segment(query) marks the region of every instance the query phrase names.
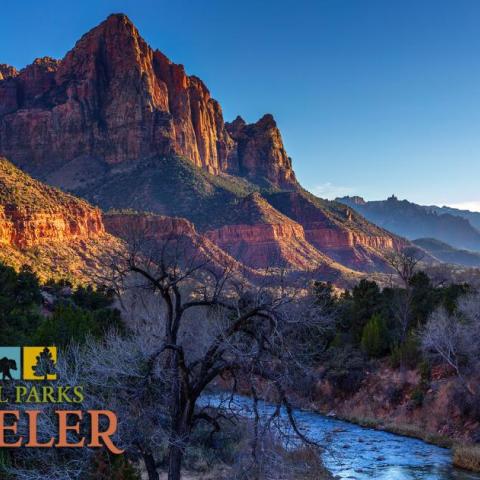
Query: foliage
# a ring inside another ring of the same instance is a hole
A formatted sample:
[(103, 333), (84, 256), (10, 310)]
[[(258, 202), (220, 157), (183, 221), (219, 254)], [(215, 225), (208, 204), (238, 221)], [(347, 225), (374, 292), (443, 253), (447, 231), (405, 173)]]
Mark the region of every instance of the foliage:
[(413, 334), (410, 334), (404, 342), (395, 344), (392, 349), (390, 361), (393, 368), (397, 368), (401, 367), (406, 368), (416, 368), (422, 360), (419, 341), (417, 337)]
[(361, 344), (362, 349), (369, 357), (380, 357), (388, 351), (389, 344), (388, 339), (388, 332), (383, 317), (378, 313), (373, 315), (364, 328), (362, 333)]
[(331, 348), (328, 352), (328, 359), (324, 362), (325, 370), (325, 378), (332, 383), (332, 385), (342, 392), (349, 393), (355, 392), (366, 375), (366, 362), (364, 357), (360, 351), (352, 348), (351, 345), (343, 348)]
[(28, 339), (31, 332), (40, 323), (41, 319), (39, 309), (41, 302), (41, 295), (39, 283), (37, 277), (27, 267), (23, 267), (18, 274), (13, 268), (0, 264), (0, 345), (16, 345), (28, 343)]
[(141, 476), (128, 460), (125, 455), (112, 455), (102, 449), (95, 457), (93, 460), (92, 470), (87, 480), (140, 480)]
[(36, 343), (43, 345), (49, 345), (53, 344), (61, 346), (65, 346), (71, 342), (76, 342), (83, 343), (88, 335), (92, 335), (99, 338), (107, 331), (111, 328), (122, 330), (123, 328), (119, 311), (114, 309), (101, 309), (92, 311), (80, 308), (73, 304), (62, 304), (58, 306), (50, 317), (45, 318), (38, 328), (33, 337)]

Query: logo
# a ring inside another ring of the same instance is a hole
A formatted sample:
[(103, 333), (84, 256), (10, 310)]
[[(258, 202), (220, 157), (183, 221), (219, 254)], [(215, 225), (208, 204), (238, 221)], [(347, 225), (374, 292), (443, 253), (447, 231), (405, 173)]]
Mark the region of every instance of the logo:
[[(39, 346), (35, 347), (0, 347), (0, 367), (1, 381), (6, 383), (0, 386), (0, 447), (19, 448), (84, 448), (107, 448), (114, 454), (124, 453), (114, 443), (112, 437), (116, 434), (118, 423), (116, 414), (108, 410), (90, 410), (84, 411), (80, 409), (85, 397), (82, 385), (38, 384), (29, 382), (34, 381), (50, 382), (57, 379), (57, 348), (53, 346)], [(37, 409), (31, 408), (15, 409), (14, 404), (55, 404), (76, 404), (74, 409), (57, 408), (51, 413), (57, 417), (58, 434), (54, 435), (45, 443), (38, 443), (38, 431), (42, 422), (39, 418), (49, 414), (45, 407)], [(25, 436), (17, 434), (20, 418), (28, 424), (29, 434)], [(78, 441), (71, 441), (70, 432), (75, 431), (80, 437)], [(4, 432), (9, 431), (16, 440), (12, 442)], [(25, 380), (25, 384), (14, 381)], [(13, 409), (4, 410), (4, 406)]]
[(0, 364), (1, 380), (5, 381), (10, 380), (47, 381), (57, 380), (56, 366), (57, 358), (57, 347), (53, 346), (40, 346), (36, 347), (0, 347)]

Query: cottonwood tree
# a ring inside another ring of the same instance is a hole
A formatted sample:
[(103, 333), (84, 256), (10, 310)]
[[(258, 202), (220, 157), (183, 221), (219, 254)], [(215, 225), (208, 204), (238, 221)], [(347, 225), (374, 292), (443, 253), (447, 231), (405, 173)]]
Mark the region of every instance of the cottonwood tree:
[[(137, 440), (150, 480), (157, 480), (155, 446), (165, 443), (168, 450), (168, 480), (180, 480), (183, 456), (195, 427), (201, 423), (209, 425), (214, 433), (219, 427), (219, 419), (214, 410), (199, 408), (198, 401), (215, 382), (220, 382), (233, 393), (239, 389), (255, 396), (271, 392), (277, 403), (276, 417), (283, 405), (295, 434), (306, 440), (295, 424), (287, 393), (292, 388), (294, 375), (305, 374), (304, 359), (305, 350), (300, 340), (308, 337), (308, 331), (322, 331), (327, 321), (313, 298), (303, 291), (285, 283), (282, 271), (265, 271), (263, 281), (253, 285), (230, 263), (220, 265), (210, 257), (205, 246), (189, 237), (164, 238), (160, 240), (150, 233), (144, 232), (130, 239), (128, 251), (120, 252), (110, 262), (111, 284), (119, 294), (119, 302), (132, 329), (150, 337), (145, 348), (135, 348), (139, 358), (126, 362), (120, 361), (133, 354), (128, 345), (111, 345), (109, 350), (118, 352), (102, 363), (106, 369), (97, 382), (101, 384), (109, 373), (117, 377), (121, 402), (130, 409), (137, 405), (139, 424), (145, 421), (149, 439), (157, 439), (148, 446), (144, 439)], [(131, 372), (117, 372), (121, 365), (136, 365), (132, 390), (121, 393), (123, 386), (122, 375), (125, 381)], [(153, 409), (151, 393), (146, 405), (144, 393), (151, 387), (155, 392), (156, 402)], [(132, 432), (143, 432), (145, 427), (135, 426)], [(144, 386), (137, 390), (139, 381)]]

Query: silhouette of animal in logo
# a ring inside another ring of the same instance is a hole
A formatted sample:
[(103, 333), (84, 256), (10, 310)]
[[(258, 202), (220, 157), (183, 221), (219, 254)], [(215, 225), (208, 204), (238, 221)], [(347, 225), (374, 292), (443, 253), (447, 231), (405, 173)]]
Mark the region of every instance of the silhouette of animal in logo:
[(4, 357), (0, 359), (0, 371), (2, 375), (2, 380), (4, 380), (8, 379), (13, 380), (13, 378), (11, 374), (11, 370), (17, 370), (17, 365), (15, 360), (13, 359), (9, 359), (6, 357)]

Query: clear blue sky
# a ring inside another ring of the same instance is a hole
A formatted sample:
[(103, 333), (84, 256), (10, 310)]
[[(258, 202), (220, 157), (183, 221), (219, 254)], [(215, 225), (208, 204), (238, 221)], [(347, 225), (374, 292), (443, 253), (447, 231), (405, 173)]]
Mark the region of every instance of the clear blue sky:
[(200, 76), (223, 106), (225, 117), (231, 120), (238, 114), (253, 122), (266, 112), (273, 113), (279, 124), (298, 177), (305, 186), (323, 196), (358, 194), (370, 199), (384, 198), (392, 193), (421, 203), (454, 204), (474, 202), (480, 207), (480, 0), (246, 0), (238, 1), (216, 0), (138, 0), (132, 1), (84, 0), (80, 2), (23, 0), (18, 2), (3, 2), (0, 23), (0, 61), (22, 67), (38, 56), (62, 57), (81, 35), (113, 12), (127, 13), (150, 45), (161, 50), (175, 62), (184, 64), (188, 72)]

